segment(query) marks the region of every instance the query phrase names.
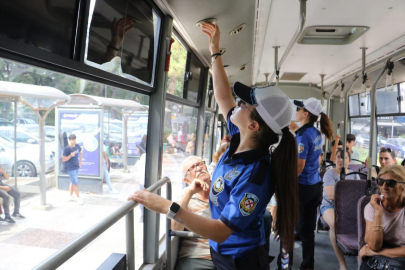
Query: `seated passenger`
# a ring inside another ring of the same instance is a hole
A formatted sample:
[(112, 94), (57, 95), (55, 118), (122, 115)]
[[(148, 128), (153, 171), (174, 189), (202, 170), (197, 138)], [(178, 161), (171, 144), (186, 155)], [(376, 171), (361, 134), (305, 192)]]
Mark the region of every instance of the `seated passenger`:
[[(184, 176), (183, 180), (188, 186), (183, 190), (182, 194), (177, 201), (179, 205), (201, 216), (209, 218), (211, 217), (209, 206), (209, 192), (211, 179), (204, 162), (198, 156), (190, 156), (182, 162), (182, 172)], [(179, 254), (179, 258), (176, 264), (175, 270), (202, 269), (216, 269), (211, 259), (210, 250), (208, 239), (183, 238), (181, 242), (181, 246)], [(172, 230), (183, 230), (186, 228), (174, 220), (172, 220)]]
[(390, 148), (381, 147), (380, 149), (379, 158), (380, 165), (381, 167), (377, 169), (375, 168), (373, 168), (372, 173), (372, 177), (376, 178), (378, 173), (379, 173), (379, 170), (385, 167), (385, 166), (397, 164), (396, 155), (395, 151)]
[(1, 220), (3, 220), (9, 223), (15, 223), (15, 221), (11, 218), (10, 214), (9, 203), (10, 198), (8, 197), (10, 196), (14, 198), (14, 210), (12, 215), (13, 217), (22, 218), (26, 218), (19, 213), (20, 203), (20, 192), (15, 189), (14, 188), (3, 183), (2, 180), (4, 179), (8, 180), (9, 176), (1, 166), (0, 168), (0, 196), (3, 200), (3, 205), (5, 214), (5, 218)]
[(366, 245), (360, 250), (359, 255), (363, 262), (359, 270), (378, 269), (405, 269), (405, 204), (404, 200), (405, 190), (405, 168), (396, 164), (383, 167), (378, 175), (377, 182), (381, 191), (381, 195), (376, 194), (371, 196), (370, 203), (366, 205), (364, 212), (364, 216), (366, 224), (365, 239)]
[[(321, 206), (321, 214), (326, 222), (330, 228), (329, 234), (332, 245), (337, 257), (340, 266), (340, 270), (348, 269), (347, 268), (342, 250), (337, 246), (335, 238), (334, 219), (335, 221), (334, 204), (334, 187), (336, 183), (340, 180), (340, 174), (342, 170), (343, 164), (343, 159), (341, 158), (343, 154), (343, 150), (339, 150), (336, 154), (336, 168), (327, 171), (324, 176), (323, 180), (324, 184), (323, 198)], [(345, 172), (349, 173), (350, 172), (347, 168), (351, 160), (349, 152), (346, 152), (345, 167)], [(358, 175), (350, 175), (344, 179), (358, 180), (360, 179)]]
[(228, 148), (230, 144), (229, 142), (225, 142), (221, 144), (216, 153), (214, 153), (212, 157), (212, 161), (210, 165), (208, 167), (208, 171), (211, 176), (212, 176), (213, 173), (217, 163), (222, 156)]

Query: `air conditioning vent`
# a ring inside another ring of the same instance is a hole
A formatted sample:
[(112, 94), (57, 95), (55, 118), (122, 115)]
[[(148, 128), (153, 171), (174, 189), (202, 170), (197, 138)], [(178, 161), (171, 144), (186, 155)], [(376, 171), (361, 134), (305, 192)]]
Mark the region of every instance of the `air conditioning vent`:
[(236, 35), (240, 33), (245, 27), (245, 24), (241, 24), (243, 25), (240, 25), (233, 29), (229, 34), (232, 35)]
[(351, 43), (357, 39), (367, 31), (370, 29), (366, 26), (309, 26), (311, 27), (306, 27), (296, 43), (302, 44), (331, 45), (346, 45)]
[(291, 81), (299, 81), (308, 73), (298, 73), (290, 72), (286, 72), (281, 76), (280, 80)]

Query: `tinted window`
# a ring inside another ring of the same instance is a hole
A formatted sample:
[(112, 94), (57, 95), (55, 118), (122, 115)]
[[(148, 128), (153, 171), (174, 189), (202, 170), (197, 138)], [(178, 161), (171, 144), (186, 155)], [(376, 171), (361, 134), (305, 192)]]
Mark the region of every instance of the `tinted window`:
[(377, 110), (377, 114), (395, 113), (399, 113), (399, 108), (397, 98), (398, 95), (397, 88), (395, 85), (395, 91), (387, 92), (386, 93), (385, 88), (379, 89), (377, 90), (376, 94)]
[(358, 116), (359, 114), (359, 104), (358, 95), (352, 95), (354, 96), (349, 96), (349, 112), (350, 116)]
[(0, 20), (2, 26), (0, 29), (0, 36), (4, 36), (44, 50), (49, 51), (67, 57), (71, 58), (74, 38), (74, 29), (76, 18), (76, 1), (56, 1), (38, 0), (34, 1), (30, 0), (20, 0), (16, 1), (0, 1), (0, 10), (7, 11), (2, 13)]
[(99, 64), (110, 62), (108, 65), (104, 64), (101, 68), (117, 74), (126, 74), (149, 84), (151, 84), (155, 63), (160, 25), (160, 20), (154, 12), (149, 4), (142, 0), (97, 0), (94, 6), (94, 12), (90, 14), (89, 19), (91, 22), (88, 37), (87, 60)]

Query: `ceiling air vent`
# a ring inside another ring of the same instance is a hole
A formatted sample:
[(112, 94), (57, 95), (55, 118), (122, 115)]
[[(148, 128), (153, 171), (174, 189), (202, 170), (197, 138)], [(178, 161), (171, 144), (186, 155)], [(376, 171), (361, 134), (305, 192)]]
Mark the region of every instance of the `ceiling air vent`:
[(280, 80), (291, 81), (299, 81), (308, 73), (296, 73), (290, 72), (286, 72), (281, 76)]
[(243, 25), (240, 25), (233, 29), (229, 34), (232, 35), (236, 35), (240, 33), (245, 27), (245, 24), (241, 24)]
[(296, 43), (302, 44), (325, 45), (345, 45), (350, 44), (371, 28), (364, 26), (311, 26), (307, 28), (306, 27)]

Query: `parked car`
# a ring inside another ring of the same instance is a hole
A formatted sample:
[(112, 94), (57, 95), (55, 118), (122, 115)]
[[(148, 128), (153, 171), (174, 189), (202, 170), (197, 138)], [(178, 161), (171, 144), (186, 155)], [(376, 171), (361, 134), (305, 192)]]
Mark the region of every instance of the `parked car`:
[[(45, 136), (53, 141), (55, 140), (55, 127), (53, 126), (45, 126)], [(37, 124), (27, 124), (21, 127), (25, 129), (26, 130), (35, 133), (38, 138), (39, 136), (39, 125)]]
[[(23, 144), (35, 144), (39, 146), (39, 140), (38, 133), (31, 132), (21, 127), (17, 127), (17, 142)], [(14, 140), (14, 127), (0, 127), (0, 134), (4, 135), (11, 139), (12, 140)], [(55, 153), (56, 146), (54, 141), (46, 137), (45, 138), (45, 149), (54, 153)]]
[[(41, 169), (40, 167), (39, 150), (38, 146), (34, 145), (25, 145), (17, 143), (17, 177), (36, 177), (40, 173)], [(6, 136), (0, 134), (0, 164), (10, 175), (14, 176), (14, 141)], [(45, 173), (53, 171), (55, 166), (54, 159), (54, 155), (49, 151), (45, 151)]]
[(386, 148), (390, 148), (395, 151), (397, 157), (404, 158), (405, 158), (405, 139), (403, 138), (391, 138), (389, 139), (388, 139), (384, 146)]
[[(37, 122), (32, 119), (26, 118), (17, 118), (17, 125), (35, 124), (37, 124)], [(10, 121), (12, 122), (10, 123), (14, 123), (14, 119)]]
[(14, 124), (9, 121), (5, 119), (0, 119), (0, 126), (14, 126)]
[(370, 135), (368, 134), (359, 134), (356, 138), (356, 146), (359, 147), (360, 147), (368, 149), (369, 147), (370, 139)]

